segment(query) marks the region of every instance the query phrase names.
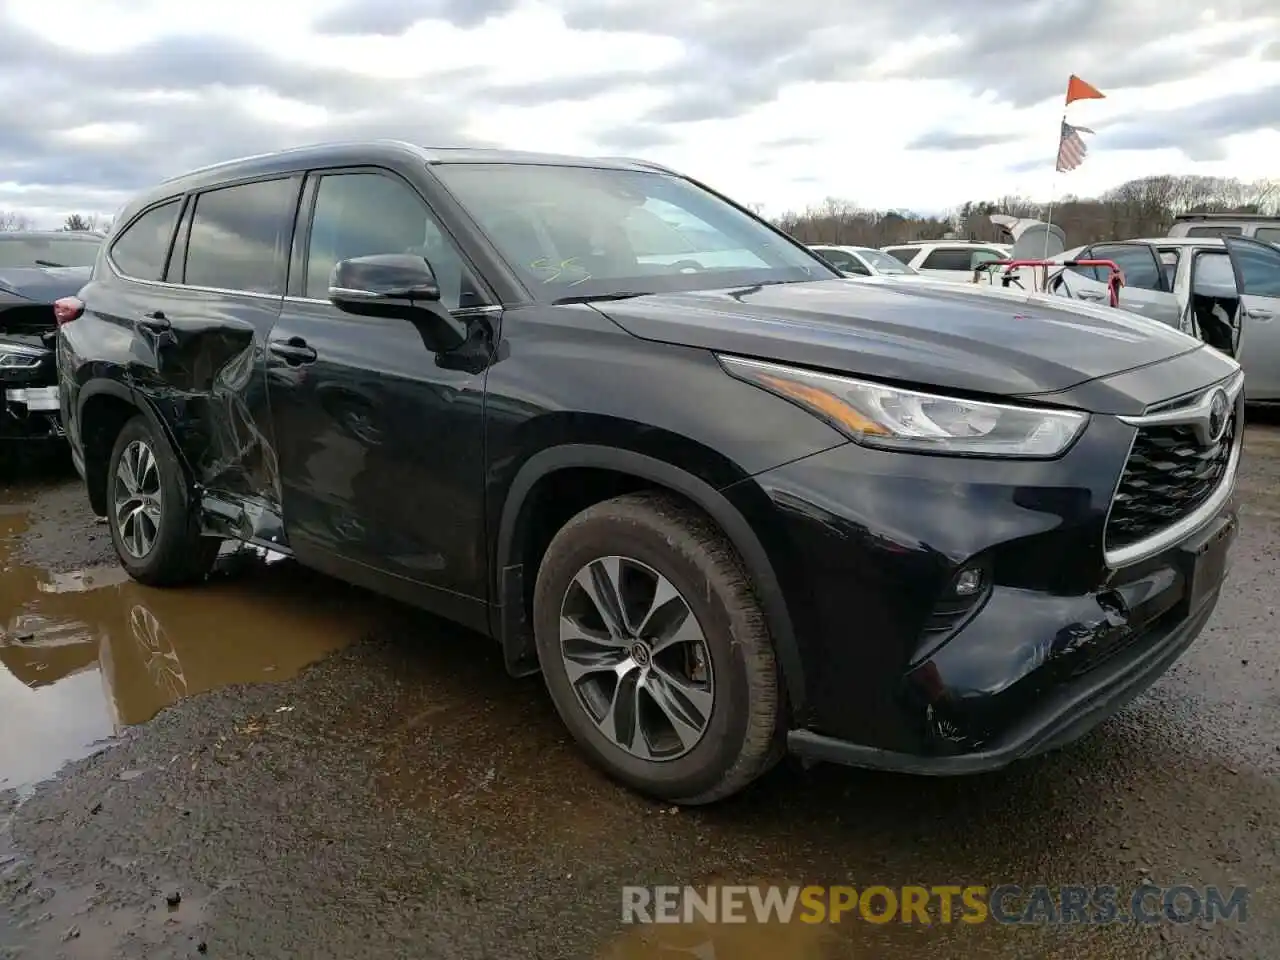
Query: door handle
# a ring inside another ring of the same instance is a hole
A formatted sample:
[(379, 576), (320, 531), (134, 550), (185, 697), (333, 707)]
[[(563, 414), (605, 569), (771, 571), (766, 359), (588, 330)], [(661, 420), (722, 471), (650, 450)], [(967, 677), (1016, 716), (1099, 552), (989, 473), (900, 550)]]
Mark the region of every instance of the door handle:
[(172, 330), (172, 325), (162, 310), (153, 312), (142, 314), (137, 323), (138, 326), (150, 332), (159, 334)]
[(296, 365), (313, 362), (318, 357), (315, 349), (307, 344), (303, 338), (294, 336), (284, 340), (272, 341), (269, 347), (272, 353), (282, 358), (290, 365)]
[(1263, 321), (1267, 321), (1273, 318), (1273, 315), (1270, 311), (1257, 309), (1246, 310), (1245, 315), (1247, 318)]

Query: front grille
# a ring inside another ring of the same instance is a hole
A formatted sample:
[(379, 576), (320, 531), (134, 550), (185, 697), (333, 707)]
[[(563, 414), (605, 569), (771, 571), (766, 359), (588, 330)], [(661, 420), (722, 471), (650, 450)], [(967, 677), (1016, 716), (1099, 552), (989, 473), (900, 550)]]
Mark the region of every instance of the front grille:
[(1236, 435), (1238, 410), (1230, 415), (1225, 433), (1217, 443), (1202, 446), (1191, 426), (1185, 425), (1150, 425), (1139, 428), (1114, 499), (1106, 532), (1106, 546), (1109, 551), (1125, 547), (1154, 535), (1192, 513), (1211, 497), (1225, 477)]

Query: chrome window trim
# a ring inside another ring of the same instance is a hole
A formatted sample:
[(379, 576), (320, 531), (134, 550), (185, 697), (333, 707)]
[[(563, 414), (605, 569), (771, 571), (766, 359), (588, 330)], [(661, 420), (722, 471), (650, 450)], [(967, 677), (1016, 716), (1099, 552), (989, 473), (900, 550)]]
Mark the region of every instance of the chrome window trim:
[(1208, 417), (1212, 395), (1219, 389), (1224, 389), (1233, 405), (1237, 426), (1228, 463), (1219, 486), (1209, 498), (1194, 511), (1152, 536), (1114, 550), (1107, 550), (1105, 546), (1106, 531), (1109, 526), (1117, 492), (1123, 479), (1137, 434), (1136, 429), (1109, 504), (1104, 525), (1104, 560), (1108, 568), (1114, 569), (1132, 564), (1156, 555), (1190, 536), (1209, 523), (1230, 500), (1235, 490), (1244, 440), (1243, 406), (1239, 399), (1244, 385), (1244, 372), (1238, 369), (1225, 380), (1211, 385), (1192, 397), (1186, 405), (1152, 414), (1116, 417), (1119, 421), (1135, 427), (1201, 423)]

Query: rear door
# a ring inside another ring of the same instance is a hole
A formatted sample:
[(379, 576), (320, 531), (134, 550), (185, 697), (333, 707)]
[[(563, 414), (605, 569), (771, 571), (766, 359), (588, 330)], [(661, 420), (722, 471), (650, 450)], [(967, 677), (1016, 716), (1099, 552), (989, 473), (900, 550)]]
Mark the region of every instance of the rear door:
[(1228, 236), (1223, 238), (1231, 263), (1240, 300), (1242, 335), (1241, 362), (1246, 368), (1246, 387), (1250, 401), (1280, 399), (1280, 248), (1258, 240)]
[(267, 402), (265, 361), (268, 336), (279, 315), (284, 296), (292, 232), (302, 175), (285, 175), (216, 187), (190, 195), (174, 244), (163, 302), (156, 300), (137, 319), (141, 334), (156, 346), (156, 369), (162, 383), (156, 398), (167, 407), (166, 418), (181, 425), (186, 450), (197, 480), (206, 489), (205, 506), (224, 517), (223, 531), (250, 541), (279, 542), (280, 491), (274, 440)]

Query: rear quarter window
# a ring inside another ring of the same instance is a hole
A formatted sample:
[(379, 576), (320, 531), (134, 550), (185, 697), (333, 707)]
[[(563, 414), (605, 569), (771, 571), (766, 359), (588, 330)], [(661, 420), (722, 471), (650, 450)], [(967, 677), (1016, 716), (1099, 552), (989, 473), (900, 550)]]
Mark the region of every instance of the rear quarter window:
[(905, 265), (910, 265), (912, 261), (918, 252), (916, 248), (888, 248), (882, 251)]
[(1194, 226), (1187, 229), (1184, 234), (1189, 237), (1206, 237), (1239, 236), (1243, 232), (1241, 226), (1219, 225), (1217, 226)]
[(165, 266), (181, 207), (181, 198), (176, 198), (152, 208), (135, 220), (115, 238), (110, 249), (110, 258), (115, 267), (126, 277), (141, 280), (158, 281), (164, 278)]
[(970, 271), (973, 255), (973, 248), (955, 248), (939, 247), (931, 251), (926, 257), (921, 265), (921, 269), (928, 269), (958, 271)]

